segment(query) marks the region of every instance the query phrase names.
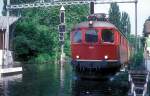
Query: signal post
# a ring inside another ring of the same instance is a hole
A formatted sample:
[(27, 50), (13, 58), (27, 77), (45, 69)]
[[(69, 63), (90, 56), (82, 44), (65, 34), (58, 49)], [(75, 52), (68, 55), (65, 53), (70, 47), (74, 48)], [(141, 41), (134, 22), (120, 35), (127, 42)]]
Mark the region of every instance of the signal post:
[(60, 60), (62, 64), (65, 60), (64, 46), (64, 36), (66, 31), (65, 18), (65, 8), (62, 6), (60, 10), (60, 23), (58, 27), (59, 31), (59, 40), (61, 47), (61, 57)]

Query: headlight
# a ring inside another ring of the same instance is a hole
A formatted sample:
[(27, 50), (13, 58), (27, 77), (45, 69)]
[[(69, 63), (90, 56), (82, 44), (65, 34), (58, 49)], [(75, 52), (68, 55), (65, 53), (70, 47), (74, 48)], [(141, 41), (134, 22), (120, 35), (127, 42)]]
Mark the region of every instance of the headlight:
[(108, 59), (108, 56), (106, 55), (105, 54), (104, 59)]
[(76, 58), (79, 59), (79, 56), (77, 54)]

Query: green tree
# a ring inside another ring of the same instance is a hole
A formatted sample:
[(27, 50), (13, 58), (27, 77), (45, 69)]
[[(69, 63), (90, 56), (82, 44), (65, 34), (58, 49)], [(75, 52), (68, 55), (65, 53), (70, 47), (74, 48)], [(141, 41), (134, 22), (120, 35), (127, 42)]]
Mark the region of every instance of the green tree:
[[(32, 17), (28, 17), (29, 15), (23, 17), (17, 24), (15, 32), (14, 43), (14, 49), (16, 56), (15, 54), (16, 59), (20, 60), (21, 61), (27, 61), (35, 58), (42, 54), (50, 54), (48, 55), (52, 56), (54, 52), (54, 47), (58, 47), (57, 33), (53, 32), (54, 30), (54, 29), (49, 27), (45, 25), (40, 24), (40, 19), (36, 13), (34, 14), (34, 18)], [(56, 32), (56, 29), (55, 30)]]
[(121, 20), (121, 24), (120, 29), (121, 27), (121, 32), (122, 32), (127, 35), (130, 34), (131, 30), (130, 18), (128, 14), (129, 13), (123, 12), (122, 11)]
[(129, 13), (123, 12), (122, 11), (122, 15), (119, 9), (119, 5), (118, 7), (117, 3), (111, 3), (109, 11), (109, 21), (113, 24), (123, 33), (127, 35), (130, 34), (131, 30), (131, 27), (130, 18), (128, 14)]
[(120, 14), (119, 5), (118, 7), (117, 3), (111, 3), (109, 11), (109, 21), (113, 24), (118, 28), (121, 29), (120, 26), (121, 23), (120, 22), (121, 15)]

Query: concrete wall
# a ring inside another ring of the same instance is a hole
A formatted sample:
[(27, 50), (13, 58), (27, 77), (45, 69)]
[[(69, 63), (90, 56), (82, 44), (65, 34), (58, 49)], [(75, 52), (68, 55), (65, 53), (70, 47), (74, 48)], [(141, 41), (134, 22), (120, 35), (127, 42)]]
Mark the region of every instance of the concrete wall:
[(0, 52), (0, 70), (2, 66), (2, 59), (3, 61), (2, 55), (3, 57), (2, 53), (3, 53), (1, 49)]
[(3, 64), (3, 68), (8, 68), (13, 67), (13, 61), (12, 52), (8, 50), (5, 50), (4, 59)]

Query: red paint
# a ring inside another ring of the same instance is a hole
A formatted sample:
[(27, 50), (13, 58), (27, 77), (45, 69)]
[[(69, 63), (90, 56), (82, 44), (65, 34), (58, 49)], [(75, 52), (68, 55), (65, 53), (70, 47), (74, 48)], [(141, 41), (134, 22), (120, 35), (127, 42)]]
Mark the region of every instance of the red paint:
[[(85, 39), (85, 33), (87, 29), (88, 31), (88, 28), (83, 28), (79, 29), (82, 31), (82, 42), (80, 43), (73, 43), (72, 41), (72, 37), (74, 32), (75, 31), (71, 32), (71, 45), (72, 59), (75, 60), (79, 60), (75, 57), (78, 56), (79, 56), (79, 59), (82, 60), (104, 60), (104, 56), (107, 55), (108, 57), (107, 61), (108, 60), (117, 60), (121, 62), (123, 64), (128, 62), (129, 58), (128, 53), (129, 55), (128, 51), (129, 53), (129, 47), (127, 39), (115, 28), (108, 28), (107, 26), (107, 28), (99, 26), (100, 27), (94, 28), (98, 30), (98, 42), (94, 43), (90, 43), (92, 44), (86, 42)], [(112, 43), (103, 43), (101, 37), (101, 30), (103, 29), (112, 29), (114, 34), (114, 42)]]

